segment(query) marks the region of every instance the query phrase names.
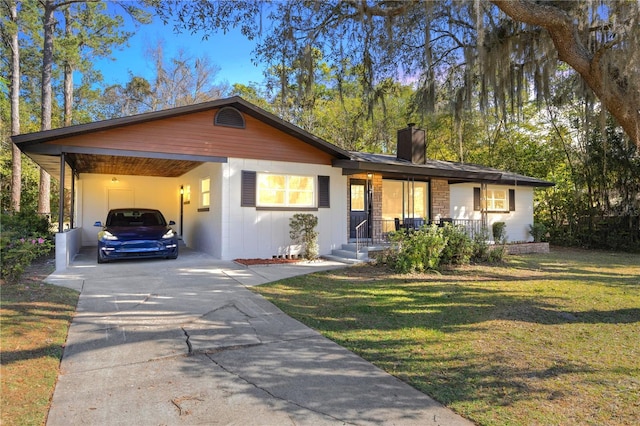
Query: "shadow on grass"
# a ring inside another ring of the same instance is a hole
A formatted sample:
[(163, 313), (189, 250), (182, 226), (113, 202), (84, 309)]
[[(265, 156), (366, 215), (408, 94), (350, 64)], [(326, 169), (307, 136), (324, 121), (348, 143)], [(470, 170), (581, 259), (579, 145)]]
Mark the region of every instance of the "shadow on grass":
[(435, 329), (445, 332), (454, 332), (461, 327), (496, 320), (510, 320), (548, 325), (576, 323), (601, 324), (623, 324), (640, 322), (640, 308), (625, 308), (609, 310), (568, 311), (550, 301), (553, 297), (537, 297), (515, 290), (510, 291), (453, 283), (428, 283), (423, 279), (390, 279), (382, 281), (353, 282), (332, 274), (318, 274), (285, 281), (280, 285), (299, 291), (278, 292), (278, 289), (270, 290), (268, 285), (257, 290), (287, 312), (299, 318), (322, 319), (329, 329), (358, 329), (363, 328), (385, 330), (418, 326)]
[(3, 365), (8, 365), (17, 362), (36, 359), (40, 359), (48, 357), (59, 360), (62, 358), (63, 350), (63, 346), (54, 344), (51, 344), (46, 346), (40, 346), (36, 348), (27, 350), (3, 350), (2, 354), (0, 354), (0, 363)]
[[(3, 284), (0, 301), (2, 310), (1, 317), (3, 346), (1, 356), (3, 366), (16, 362), (47, 357), (53, 357), (59, 360), (62, 356), (64, 340), (68, 326), (73, 317), (79, 294), (71, 290), (50, 286), (31, 287), (18, 284)], [(57, 340), (60, 344), (53, 344)]]

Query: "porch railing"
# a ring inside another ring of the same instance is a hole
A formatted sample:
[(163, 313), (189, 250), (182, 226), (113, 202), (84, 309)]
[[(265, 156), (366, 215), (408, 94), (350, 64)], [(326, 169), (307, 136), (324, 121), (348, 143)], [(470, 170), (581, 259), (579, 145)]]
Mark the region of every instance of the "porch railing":
[[(358, 228), (356, 228), (356, 244), (358, 248), (366, 243), (379, 244), (383, 244), (388, 243), (388, 234), (399, 229), (415, 229), (425, 224), (429, 225), (433, 223), (439, 226), (444, 226), (445, 223), (450, 223), (456, 226), (462, 227), (467, 235), (472, 239), (482, 231), (482, 220), (444, 218), (433, 222), (416, 221), (412, 219), (404, 221), (397, 221), (394, 219), (373, 219), (371, 225), (371, 234), (370, 238), (366, 238), (366, 225), (362, 225), (363, 234), (358, 235)], [(363, 221), (359, 226), (367, 221)]]
[(368, 232), (367, 224), (368, 226), (368, 220), (365, 219), (357, 225), (355, 229), (356, 241), (356, 255), (358, 255), (362, 247), (368, 242), (369, 238), (367, 238)]

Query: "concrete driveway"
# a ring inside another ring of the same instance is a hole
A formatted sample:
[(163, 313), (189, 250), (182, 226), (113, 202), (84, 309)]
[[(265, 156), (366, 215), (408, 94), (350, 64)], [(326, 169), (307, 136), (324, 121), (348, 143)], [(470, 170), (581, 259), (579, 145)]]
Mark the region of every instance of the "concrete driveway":
[(76, 316), (71, 325), (47, 425), (204, 425), (221, 424), (254, 425), (392, 424), (397, 425), (461, 425), (470, 423), (414, 389), (286, 315), (247, 287), (290, 276), (344, 266), (338, 263), (320, 262), (305, 266), (295, 265), (243, 268), (233, 263), (216, 260), (204, 254), (184, 249), (178, 260), (150, 260), (97, 264), (94, 250), (83, 250), (67, 270), (50, 276), (48, 282), (81, 290)]

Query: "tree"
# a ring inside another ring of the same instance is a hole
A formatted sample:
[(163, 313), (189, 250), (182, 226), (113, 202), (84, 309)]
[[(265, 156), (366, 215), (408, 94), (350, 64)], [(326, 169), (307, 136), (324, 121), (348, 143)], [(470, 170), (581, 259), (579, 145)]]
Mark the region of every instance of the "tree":
[[(577, 71), (607, 109), (615, 118), (635, 144), (640, 148), (640, 87), (637, 83), (640, 76), (640, 9), (637, 2), (608, 2), (609, 7), (604, 16), (595, 9), (586, 9), (575, 4), (566, 10), (562, 9), (563, 3), (557, 6), (537, 3), (529, 0), (492, 0), (501, 10), (515, 20), (542, 27), (547, 30), (557, 50), (559, 59), (565, 62)], [(575, 16), (567, 13), (576, 9), (581, 13), (589, 13), (595, 15), (590, 26), (581, 30), (575, 23)], [(600, 35), (600, 39), (593, 36), (594, 32)]]
[(171, 108), (199, 103), (220, 98), (227, 88), (214, 82), (219, 69), (217, 66), (212, 64), (207, 57), (199, 58), (192, 57), (184, 50), (180, 50), (176, 57), (165, 59), (162, 44), (160, 41), (157, 46), (146, 53), (147, 60), (155, 66), (155, 76), (151, 82), (143, 77), (130, 75), (130, 81), (123, 85), (113, 85), (105, 90), (103, 98), (105, 106), (103, 111), (107, 118), (118, 117)]
[[(9, 21), (3, 26), (2, 37), (3, 41), (8, 45), (11, 52), (11, 75), (10, 92), (11, 126), (11, 135), (16, 135), (20, 133), (19, 97), (20, 85), (20, 53), (18, 39), (18, 21), (17, 2), (12, 0), (8, 2)], [(12, 151), (11, 197), (10, 207), (13, 212), (20, 212), (21, 192), (22, 187), (21, 183), (22, 163), (20, 150), (15, 144), (11, 143)]]
[[(599, 2), (568, 2), (494, 1), (508, 16), (499, 13), (497, 8), (486, 1), (436, 2), (425, 0), (398, 2), (365, 0), (309, 2), (302, 0), (280, 2), (267, 6), (260, 0), (237, 2), (182, 2), (178, 0), (154, 1), (157, 11), (163, 19), (177, 18), (176, 27), (206, 34), (238, 25), (249, 38), (256, 37), (263, 33), (262, 14), (272, 23), (270, 32), (263, 36), (255, 52), (266, 64), (283, 68), (312, 65), (307, 52), (318, 50), (329, 63), (337, 66), (344, 61), (360, 66), (360, 78), (365, 99), (371, 106), (374, 101), (373, 87), (386, 78), (414, 80), (417, 84), (416, 108), (428, 112), (435, 111), (438, 106), (452, 108), (459, 123), (462, 109), (499, 107), (503, 115), (518, 113), (529, 86), (535, 87), (538, 102), (550, 96), (547, 83), (551, 73), (568, 71), (559, 69), (554, 50), (577, 72), (624, 129), (634, 143), (640, 147), (640, 96), (635, 82), (639, 80), (638, 51), (640, 5), (636, 2), (606, 0)], [(513, 19), (532, 24), (521, 24)]]
[[(41, 106), (40, 117), (40, 130), (48, 130), (52, 128), (54, 67), (57, 58), (53, 43), (57, 39), (61, 46), (67, 41), (67, 50), (61, 49), (64, 64), (60, 66), (66, 69), (66, 77), (64, 98), (66, 105), (65, 111), (67, 124), (71, 123), (71, 103), (73, 88), (71, 76), (75, 65), (81, 62), (77, 53), (82, 51), (84, 46), (91, 46), (96, 56), (110, 53), (110, 46), (125, 41), (128, 35), (114, 35), (110, 32), (123, 22), (119, 19), (107, 18), (99, 12), (104, 10), (104, 4), (95, 0), (43, 0), (38, 3), (42, 8), (42, 38), (42, 52), (40, 85), (41, 93), (39, 102)], [(45, 170), (41, 169), (40, 174), (38, 213), (45, 214), (50, 214), (50, 176)], [(117, 2), (123, 10), (140, 22), (148, 21), (148, 16), (137, 5), (124, 2)], [(55, 31), (59, 20), (56, 16), (56, 12), (62, 12), (67, 19), (63, 21), (64, 27), (62, 36), (58, 36)], [(71, 27), (77, 22), (85, 25), (79, 33), (75, 33)], [(31, 11), (33, 16), (35, 8), (33, 3), (28, 3), (23, 6)], [(72, 7), (76, 7), (76, 13), (73, 17), (70, 13)], [(101, 34), (101, 30), (107, 32), (107, 36)], [(32, 33), (34, 39), (40, 38)]]

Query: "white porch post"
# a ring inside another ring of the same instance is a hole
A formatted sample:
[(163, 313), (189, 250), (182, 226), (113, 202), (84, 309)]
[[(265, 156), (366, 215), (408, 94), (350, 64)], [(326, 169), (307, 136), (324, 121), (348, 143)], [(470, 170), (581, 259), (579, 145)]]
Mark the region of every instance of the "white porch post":
[(65, 158), (65, 154), (63, 151), (60, 155), (60, 165), (59, 188), (59, 200), (58, 223), (58, 232), (63, 232), (64, 218), (64, 190), (66, 165)]

